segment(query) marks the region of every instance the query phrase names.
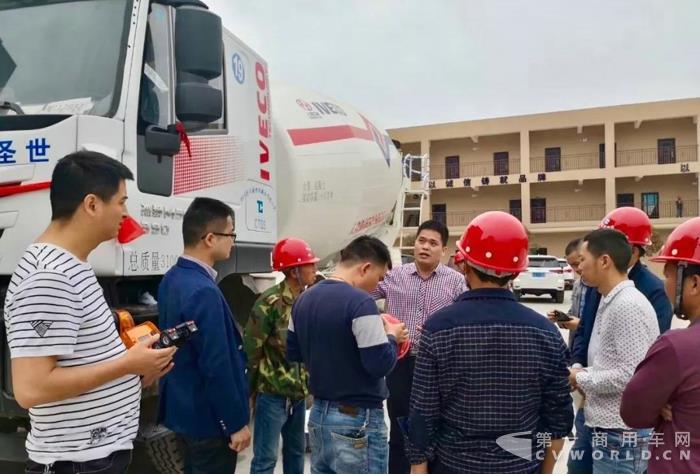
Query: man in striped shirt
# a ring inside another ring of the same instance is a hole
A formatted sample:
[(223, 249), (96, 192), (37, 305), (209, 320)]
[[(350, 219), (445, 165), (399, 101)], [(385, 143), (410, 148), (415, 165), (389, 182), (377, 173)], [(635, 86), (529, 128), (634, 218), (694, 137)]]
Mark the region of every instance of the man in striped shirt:
[[(447, 249), (448, 229), (441, 222), (430, 220), (421, 224), (418, 230), (414, 247), (415, 262), (403, 265), (390, 271), (372, 294), (375, 299), (386, 299), (386, 312), (395, 316), (407, 326), (410, 338), (414, 343), (412, 347), (417, 347), (420, 330), (430, 315), (454, 302), (466, 289), (465, 276), (440, 263)], [(405, 452), (402, 433), (397, 423), (397, 418), (407, 416), (415, 361), (415, 352), (398, 361), (395, 368), (387, 378), (387, 384), (389, 389), (388, 410), (391, 424), (389, 474), (408, 474), (410, 467)]]
[(124, 165), (99, 153), (79, 152), (61, 159), (54, 169), (50, 193), (52, 220), (45, 232), (25, 252), (12, 277), (6, 294), (4, 318), (12, 361), (12, 380), (16, 399), (22, 407), (29, 409), (31, 427), (26, 443), (29, 459), (27, 472), (49, 472), (58, 474), (80, 472), (124, 473), (130, 461), (132, 444), (138, 429), (141, 383), (151, 383), (171, 368), (174, 349), (155, 350), (150, 347), (159, 337), (139, 343), (127, 351), (118, 335), (113, 318), (93, 269), (87, 261), (89, 254), (101, 243), (115, 238), (127, 213), (125, 179), (132, 179), (132, 174)]

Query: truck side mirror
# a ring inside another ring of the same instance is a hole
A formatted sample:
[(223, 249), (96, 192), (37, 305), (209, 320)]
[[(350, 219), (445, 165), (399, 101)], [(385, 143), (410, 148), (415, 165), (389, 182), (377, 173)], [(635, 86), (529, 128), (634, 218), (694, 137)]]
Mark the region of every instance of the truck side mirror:
[(223, 115), (223, 101), (222, 92), (209, 84), (210, 81), (223, 75), (223, 56), (222, 23), (220, 17), (207, 10), (195, 7), (181, 7), (177, 9), (175, 27), (175, 50), (177, 77), (176, 94), (176, 114), (188, 132), (195, 132), (220, 119)]
[(178, 153), (180, 149), (180, 137), (176, 130), (166, 130), (150, 124), (145, 131), (145, 147), (148, 152), (154, 155), (161, 156), (167, 156), (171, 157)]
[(213, 123), (221, 118), (223, 113), (223, 97), (221, 91), (205, 83), (186, 82), (184, 83), (178, 83), (175, 96), (175, 103), (178, 119), (183, 122), (185, 129), (189, 132), (199, 131), (207, 127), (208, 123)]

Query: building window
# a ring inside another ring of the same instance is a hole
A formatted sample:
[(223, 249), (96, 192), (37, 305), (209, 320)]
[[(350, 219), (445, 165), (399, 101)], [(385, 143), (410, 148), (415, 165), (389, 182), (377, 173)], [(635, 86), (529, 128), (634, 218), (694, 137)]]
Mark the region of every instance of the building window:
[(412, 182), (418, 182), (422, 180), (422, 157), (411, 158), (411, 170), (410, 177)]
[(545, 148), (545, 171), (550, 172), (561, 171), (561, 147), (553, 147), (551, 148)]
[(531, 221), (533, 224), (540, 223), (547, 223), (546, 202), (546, 198), (531, 198)]
[(617, 194), (616, 201), (616, 207), (634, 207), (634, 193), (621, 193)]
[(447, 214), (446, 208), (446, 204), (432, 204), (432, 219), (436, 221), (440, 222), (445, 225), (448, 223), (446, 218)]
[(522, 220), (522, 201), (519, 199), (509, 200), (509, 211), (511, 215), (515, 216), (518, 220)]
[(448, 179), (458, 179), (460, 176), (460, 160), (459, 156), (449, 156), (445, 158), (445, 171), (446, 169), (445, 178)]
[(648, 193), (642, 193), (641, 197), (642, 205), (642, 210), (647, 213), (650, 218), (659, 218), (659, 192), (650, 192)]
[(493, 154), (494, 168), (494, 176), (509, 175), (509, 152), (497, 152)]
[(657, 143), (658, 164), (665, 164), (676, 163), (676, 149), (675, 138), (668, 138), (664, 139), (659, 139)]

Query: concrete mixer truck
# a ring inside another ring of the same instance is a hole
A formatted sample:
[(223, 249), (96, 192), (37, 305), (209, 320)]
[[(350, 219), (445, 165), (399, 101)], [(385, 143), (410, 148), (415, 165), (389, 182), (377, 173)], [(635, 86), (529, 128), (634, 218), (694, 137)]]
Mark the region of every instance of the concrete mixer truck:
[[(391, 246), (396, 237), (404, 182), (400, 154), (383, 129), (352, 107), (320, 95), (287, 86), (270, 84), (267, 62), (222, 26), (221, 19), (198, 0), (4, 0), (0, 5), (0, 174), (0, 293), (4, 290), (23, 251), (50, 221), (48, 192), (53, 166), (64, 155), (79, 150), (98, 151), (121, 161), (133, 171), (136, 179), (128, 184), (129, 211), (147, 233), (122, 247), (116, 242), (104, 243), (89, 258), (111, 307), (128, 310), (137, 322), (157, 319), (156, 293), (160, 277), (173, 265), (182, 250), (181, 223), (185, 209), (195, 196), (208, 196), (227, 202), (235, 211), (237, 241), (231, 259), (218, 267), (220, 284), (236, 314), (244, 318), (270, 272), (270, 250), (278, 238), (293, 236), (304, 238), (324, 261), (332, 261), (337, 252), (358, 234), (374, 234)], [(22, 462), (25, 456), (23, 443), (28, 416), (14, 401), (6, 337), (0, 325), (0, 459)], [(152, 465), (137, 472), (179, 472), (170, 443), (154, 426), (155, 396), (143, 396), (142, 429), (154, 428), (150, 435), (141, 431)]]

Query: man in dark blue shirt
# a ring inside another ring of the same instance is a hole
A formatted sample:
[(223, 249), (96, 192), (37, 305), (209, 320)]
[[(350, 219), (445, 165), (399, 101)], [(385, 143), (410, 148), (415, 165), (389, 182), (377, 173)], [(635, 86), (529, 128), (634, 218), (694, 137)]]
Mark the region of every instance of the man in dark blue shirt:
[(525, 229), (514, 216), (493, 210), (477, 216), (468, 226), (458, 246), (466, 259), (466, 275), (471, 291), (464, 293), (454, 304), (435, 313), (426, 323), (420, 339), (412, 391), (410, 416), (404, 423), (407, 433), (408, 452), (413, 474), (490, 473), (551, 473), (566, 436), (573, 425), (573, 408), (568, 382), (567, 347), (556, 326), (541, 315), (518, 303), (506, 286), (514, 276), (527, 268), (528, 241)]
[(408, 334), (404, 324), (389, 324), (384, 322), (369, 292), (373, 291), (391, 266), (389, 251), (381, 241), (373, 237), (363, 236), (357, 238), (341, 251), (341, 260), (334, 274), (302, 294), (294, 304), (287, 337), (287, 356), (290, 361), (304, 363), (309, 373), (309, 383), (314, 403), (309, 419), (309, 429), (312, 453), (312, 472), (346, 474), (361, 472), (372, 474), (385, 474), (388, 467), (387, 427), (384, 418), (383, 403), (388, 395), (385, 377), (395, 366), (397, 355), (397, 344), (406, 340)]

